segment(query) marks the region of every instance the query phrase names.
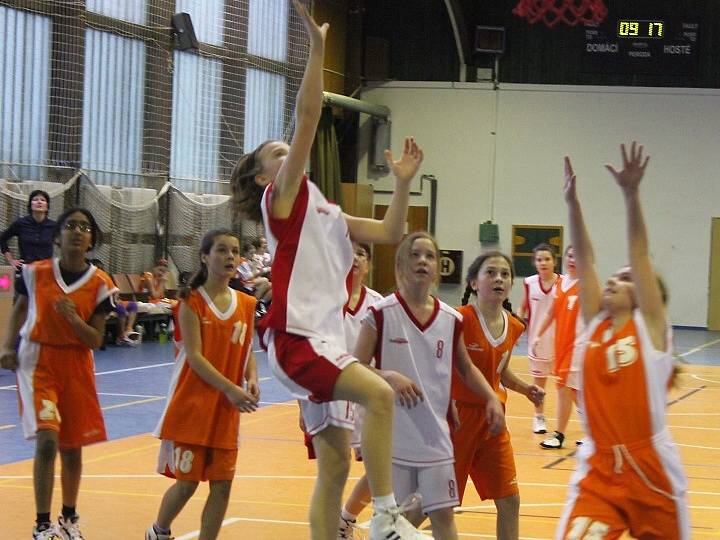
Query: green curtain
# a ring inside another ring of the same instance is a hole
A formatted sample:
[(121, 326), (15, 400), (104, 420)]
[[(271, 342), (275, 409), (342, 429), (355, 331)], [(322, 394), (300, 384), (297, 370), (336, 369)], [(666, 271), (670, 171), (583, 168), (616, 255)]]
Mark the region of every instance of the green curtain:
[(324, 107), (321, 116), (311, 154), (311, 168), (313, 180), (328, 200), (342, 206), (341, 177), (339, 150), (332, 111), (331, 107)]

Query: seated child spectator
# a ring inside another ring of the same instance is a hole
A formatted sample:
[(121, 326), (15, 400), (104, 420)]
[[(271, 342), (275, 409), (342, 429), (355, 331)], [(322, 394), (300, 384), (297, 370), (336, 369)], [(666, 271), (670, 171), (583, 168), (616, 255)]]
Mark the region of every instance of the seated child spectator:
[[(118, 320), (118, 330), (116, 340), (116, 345), (120, 346), (127, 345), (136, 346), (140, 344), (141, 340), (140, 334), (134, 330), (134, 327), (137, 316), (138, 306), (137, 302), (130, 300), (121, 300), (119, 291), (117, 288), (112, 296), (114, 305), (114, 310), (108, 314), (108, 318), (115, 316)], [(88, 261), (101, 270), (106, 271), (103, 262), (99, 259), (95, 258)], [(114, 278), (110, 277), (115, 282)]]
[(149, 294), (150, 298), (150, 302), (157, 304), (161, 303), (167, 304), (170, 309), (177, 303), (177, 300), (168, 298), (168, 291), (175, 288), (175, 280), (172, 274), (169, 270), (167, 259), (159, 258), (152, 270), (143, 274), (141, 285)]
[(268, 278), (263, 276), (262, 270), (258, 270), (253, 264), (253, 258), (256, 252), (253, 244), (249, 243), (244, 243), (242, 251), (242, 256), (237, 270), (243, 288), (258, 300), (256, 312), (256, 316), (263, 316), (267, 310), (267, 305), (270, 301), (272, 297), (272, 285)]
[(254, 264), (256, 265), (257, 269), (262, 271), (262, 275), (270, 280), (271, 262), (272, 258), (268, 250), (267, 240), (263, 237), (259, 237), (251, 242), (255, 248), (255, 253), (253, 257)]

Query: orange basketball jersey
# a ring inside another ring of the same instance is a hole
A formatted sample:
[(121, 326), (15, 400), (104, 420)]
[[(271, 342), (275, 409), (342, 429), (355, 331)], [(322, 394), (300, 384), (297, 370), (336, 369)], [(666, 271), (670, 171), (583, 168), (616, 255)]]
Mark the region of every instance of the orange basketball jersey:
[(80, 279), (70, 285), (65, 283), (61, 275), (58, 258), (53, 258), (26, 265), (23, 269), (23, 277), (28, 293), (28, 308), (26, 321), (20, 332), (21, 337), (40, 344), (56, 346), (74, 346), (87, 347), (78, 337), (68, 321), (56, 311), (54, 305), (59, 299), (67, 297), (75, 304), (76, 312), (84, 321), (88, 321), (97, 307), (117, 290), (111, 278), (103, 271), (91, 265)]
[(579, 281), (570, 279), (566, 276), (562, 276), (562, 281), (556, 288), (556, 294), (554, 302), (555, 324), (555, 353), (556, 371), (562, 369), (569, 369), (572, 357), (580, 306), (579, 297)]
[[(510, 358), (513, 347), (524, 330), (523, 324), (503, 310), (503, 316), (505, 320), (505, 328), (502, 335), (496, 339), (492, 338), (482, 315), (472, 303), (456, 309), (463, 315), (464, 330), (464, 340), (470, 357), (473, 363), (483, 374), (504, 405), (507, 398), (507, 392), (501, 383), (501, 375)], [(484, 404), (483, 400), (469, 389), (454, 369), (452, 388), (452, 398), (458, 401), (479, 404)]]
[(597, 442), (607, 447), (618, 444), (629, 444), (650, 439), (654, 434), (664, 431), (666, 427), (666, 418), (665, 414), (668, 386), (672, 371), (672, 352), (654, 351), (642, 316), (637, 309), (632, 317), (618, 332), (613, 332), (611, 319), (598, 317), (588, 331), (588, 337), (582, 369), (582, 403), (586, 412), (585, 417), (590, 436)]
[[(166, 407), (154, 432), (155, 436), (173, 441), (215, 448), (233, 449), (238, 447), (239, 427), (239, 412), (222, 393), (201, 379), (188, 364), (184, 345), (180, 342), (170, 386)], [(224, 376), (239, 386), (243, 386), (245, 369), (252, 341), (256, 299), (243, 293), (233, 290), (231, 304), (224, 312), (220, 312), (208, 296), (204, 289), (201, 287), (192, 291), (187, 299), (182, 301), (197, 315), (200, 325), (203, 356)]]

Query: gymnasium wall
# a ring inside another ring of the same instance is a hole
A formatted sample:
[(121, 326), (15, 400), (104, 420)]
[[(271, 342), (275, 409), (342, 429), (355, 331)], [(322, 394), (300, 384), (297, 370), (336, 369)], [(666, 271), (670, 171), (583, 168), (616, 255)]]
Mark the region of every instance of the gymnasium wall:
[[(602, 164), (620, 164), (619, 143), (636, 139), (644, 144), (651, 159), (641, 191), (654, 263), (670, 289), (670, 313), (673, 324), (704, 327), (707, 321), (711, 217), (720, 215), (720, 132), (720, 90), (693, 89), (516, 85), (504, 84), (498, 92), (485, 84), (396, 82), (364, 91), (362, 99), (388, 106), (392, 112), (392, 146), (399, 153), (404, 135), (414, 135), (427, 155), (412, 189), (419, 190), (419, 174), (433, 174), (438, 178), (437, 235), (442, 249), (464, 250), (464, 268), (485, 247), (496, 247), (510, 254), (512, 224), (546, 224), (567, 225), (566, 210), (562, 195), (562, 157), (567, 154), (572, 158), (579, 180), (579, 193), (596, 253), (598, 269), (602, 280), (627, 261), (624, 210), (621, 194)], [(365, 116), (361, 121), (358, 183), (372, 183), (376, 190), (393, 189), (392, 177), (375, 178), (367, 166), (371, 121)], [(500, 243), (496, 246), (481, 246), (478, 237), (479, 224), (490, 218), (500, 226)], [(463, 286), (442, 286), (440, 296), (452, 304), (459, 302)], [(411, 197), (411, 204), (428, 205), (430, 192), (426, 187), (422, 196)], [(519, 278), (510, 299), (518, 306), (522, 295)], [(375, 195), (376, 204), (384, 204), (389, 196)], [(565, 228), (565, 244), (570, 240)]]

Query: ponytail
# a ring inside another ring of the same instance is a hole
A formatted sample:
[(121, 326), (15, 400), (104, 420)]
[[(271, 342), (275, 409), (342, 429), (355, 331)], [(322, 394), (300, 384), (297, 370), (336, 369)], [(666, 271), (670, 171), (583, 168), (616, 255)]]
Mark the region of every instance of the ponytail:
[(203, 285), (207, 281), (208, 275), (208, 271), (207, 267), (205, 263), (201, 262), (200, 269), (192, 275), (186, 286), (181, 289), (179, 293), (179, 297), (184, 300), (188, 300), (186, 299), (189, 298), (191, 292), (196, 289)]
[(461, 301), (461, 305), (464, 306), (468, 304), (470, 296), (474, 292), (470, 284), (467, 284)]

